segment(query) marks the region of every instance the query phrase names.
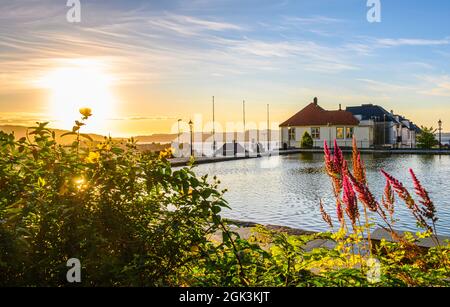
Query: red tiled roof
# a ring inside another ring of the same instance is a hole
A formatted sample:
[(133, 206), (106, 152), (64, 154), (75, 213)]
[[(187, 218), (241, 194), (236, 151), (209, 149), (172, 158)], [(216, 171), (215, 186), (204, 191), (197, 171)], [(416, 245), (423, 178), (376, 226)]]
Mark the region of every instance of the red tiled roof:
[(310, 103), (310, 104), (286, 121), (280, 125), (280, 127), (295, 126), (321, 126), (330, 124), (333, 125), (350, 125), (355, 126), (359, 124), (359, 121), (354, 117), (352, 113), (343, 110), (329, 111), (325, 110), (315, 103)]

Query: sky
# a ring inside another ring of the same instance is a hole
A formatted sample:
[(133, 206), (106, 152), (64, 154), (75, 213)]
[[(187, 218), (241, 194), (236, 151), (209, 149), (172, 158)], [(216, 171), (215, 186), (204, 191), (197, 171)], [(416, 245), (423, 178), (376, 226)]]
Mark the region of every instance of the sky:
[(93, 109), (92, 125), (85, 127), (88, 131), (123, 136), (173, 132), (178, 118), (186, 121), (200, 114), (205, 122), (212, 119), (211, 99), (215, 96), (216, 120), (224, 126), (226, 122), (242, 121), (242, 100), (246, 101), (246, 121), (258, 123), (266, 121), (266, 105), (270, 104), (270, 121), (281, 123), (317, 97), (321, 106), (327, 109), (373, 103), (403, 115), (420, 125), (436, 127), (438, 119), (442, 119), (445, 131), (450, 131), (450, 7), (449, 0), (381, 0), (381, 22), (370, 23), (367, 19), (367, 0), (209, 0), (126, 1), (110, 0), (81, 0), (81, 22), (68, 23), (66, 0), (0, 0), (0, 124), (29, 124), (36, 121), (50, 121), (53, 127), (70, 128), (78, 107), (87, 106)]

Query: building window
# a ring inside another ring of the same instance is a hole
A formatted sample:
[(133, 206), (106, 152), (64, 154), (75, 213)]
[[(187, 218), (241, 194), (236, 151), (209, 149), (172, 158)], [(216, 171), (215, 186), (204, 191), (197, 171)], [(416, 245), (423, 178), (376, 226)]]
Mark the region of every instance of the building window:
[(320, 138), (320, 128), (316, 127), (312, 127), (314, 128), (311, 128), (311, 133), (312, 139), (314, 139), (319, 140)]
[(294, 128), (290, 128), (288, 132), (288, 136), (289, 140), (296, 140), (296, 129)]
[(339, 139), (344, 139), (344, 129), (343, 127), (339, 127), (337, 128), (336, 129), (336, 138)]
[(354, 128), (352, 127), (347, 127), (346, 130), (346, 139), (352, 139), (354, 134)]

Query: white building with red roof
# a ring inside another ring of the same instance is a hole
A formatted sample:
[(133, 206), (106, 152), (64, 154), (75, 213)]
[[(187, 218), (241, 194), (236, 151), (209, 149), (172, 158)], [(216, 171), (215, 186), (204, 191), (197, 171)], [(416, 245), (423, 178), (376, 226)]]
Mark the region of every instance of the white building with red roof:
[(353, 137), (355, 137), (360, 148), (370, 148), (373, 143), (373, 129), (369, 126), (361, 126), (359, 120), (350, 112), (341, 109), (341, 107), (337, 110), (326, 110), (319, 106), (317, 97), (314, 101), (287, 120), (280, 125), (281, 143), (283, 148), (300, 148), (303, 135), (307, 132), (313, 138), (313, 147), (324, 147), (325, 140), (330, 144), (336, 139), (340, 147), (351, 147)]

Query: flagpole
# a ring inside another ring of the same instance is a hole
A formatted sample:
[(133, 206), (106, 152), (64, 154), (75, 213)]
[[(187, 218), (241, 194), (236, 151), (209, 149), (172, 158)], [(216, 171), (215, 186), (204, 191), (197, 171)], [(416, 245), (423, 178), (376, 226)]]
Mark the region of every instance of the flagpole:
[(267, 148), (269, 153), (270, 149), (270, 136), (269, 138), (270, 132), (269, 132), (270, 130), (270, 121), (269, 108), (269, 104), (267, 104)]
[(243, 123), (244, 139), (244, 155), (247, 156), (247, 149), (246, 132), (246, 123), (245, 114), (246, 116), (245, 109), (245, 100), (243, 100)]
[(213, 116), (213, 132), (212, 130), (213, 136), (213, 157), (217, 156), (216, 155), (216, 149), (215, 132), (215, 98), (213, 95), (212, 100)]

